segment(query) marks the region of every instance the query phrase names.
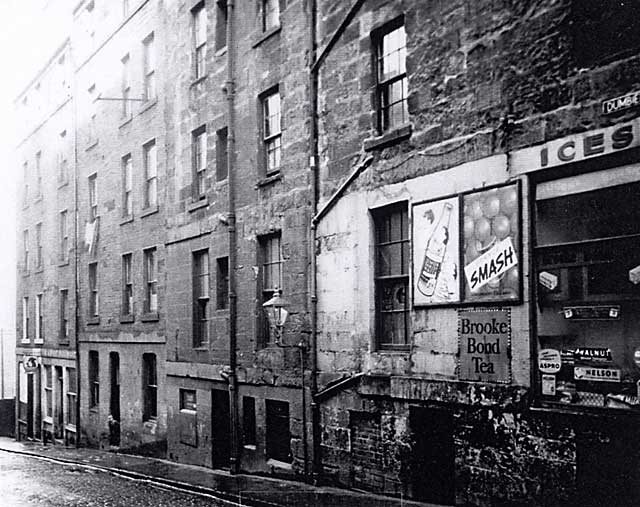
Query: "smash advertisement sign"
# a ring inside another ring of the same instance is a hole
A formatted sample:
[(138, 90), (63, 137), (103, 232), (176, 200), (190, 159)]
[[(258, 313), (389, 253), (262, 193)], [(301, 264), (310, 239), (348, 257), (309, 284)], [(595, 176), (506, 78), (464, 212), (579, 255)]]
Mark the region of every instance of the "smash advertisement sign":
[(459, 355), (459, 376), (461, 380), (507, 383), (511, 382), (511, 365), (510, 361), (511, 349), (511, 334), (510, 309), (469, 309), (458, 311)]

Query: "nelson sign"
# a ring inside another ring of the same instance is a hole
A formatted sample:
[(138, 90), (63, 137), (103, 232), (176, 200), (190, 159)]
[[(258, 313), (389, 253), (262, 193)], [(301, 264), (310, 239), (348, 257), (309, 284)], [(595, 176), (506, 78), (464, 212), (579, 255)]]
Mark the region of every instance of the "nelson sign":
[(459, 353), (459, 378), (462, 380), (509, 383), (511, 379), (511, 336), (510, 313), (509, 309), (470, 309), (458, 311)]

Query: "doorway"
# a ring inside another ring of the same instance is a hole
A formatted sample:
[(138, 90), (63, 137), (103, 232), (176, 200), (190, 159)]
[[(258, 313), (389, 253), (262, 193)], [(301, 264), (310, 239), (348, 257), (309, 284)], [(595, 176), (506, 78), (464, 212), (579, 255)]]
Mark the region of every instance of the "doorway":
[(34, 429), (34, 374), (27, 374), (27, 412), (26, 416), (27, 428), (27, 438), (33, 439), (35, 434)]
[(54, 370), (55, 372), (55, 402), (54, 437), (57, 439), (62, 439), (64, 432), (64, 424), (63, 417), (64, 413), (63, 408), (64, 395), (63, 388), (63, 370), (61, 366), (55, 366)]
[(110, 445), (115, 446), (120, 446), (120, 375), (119, 354), (116, 352), (110, 352), (110, 409), (109, 430), (109, 435)]
[(230, 425), (230, 415), (229, 392), (225, 390), (212, 389), (212, 449), (213, 455), (212, 460), (214, 468), (228, 468), (230, 460), (230, 442), (231, 438)]

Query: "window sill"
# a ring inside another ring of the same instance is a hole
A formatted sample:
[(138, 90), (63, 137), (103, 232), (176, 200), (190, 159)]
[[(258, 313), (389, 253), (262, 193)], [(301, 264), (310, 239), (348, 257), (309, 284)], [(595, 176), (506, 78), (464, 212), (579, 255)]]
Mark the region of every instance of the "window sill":
[(89, 325), (99, 325), (100, 323), (100, 317), (98, 316), (87, 317), (86, 324)]
[(130, 124), (133, 118), (133, 117), (130, 113), (128, 116), (121, 121), (118, 128), (120, 129)]
[(119, 322), (122, 323), (132, 323), (135, 321), (135, 317), (132, 313), (131, 315), (121, 315), (119, 318)]
[(409, 353), (411, 349), (410, 345), (379, 345), (375, 353), (389, 353), (402, 354)]
[(20, 344), (25, 345), (29, 345), (30, 343), (30, 339), (28, 338), (24, 339), (21, 339)]
[(155, 206), (144, 209), (139, 217), (143, 218), (156, 213), (159, 211), (159, 207), (160, 206), (156, 205)]
[(89, 151), (99, 144), (97, 139), (90, 141), (85, 149), (85, 151)]
[(38, 204), (38, 203), (42, 202), (43, 198), (42, 194), (40, 194), (33, 200), (34, 204)]
[(205, 198), (194, 201), (187, 205), (187, 210), (188, 212), (192, 212), (198, 209), (206, 207), (210, 204), (209, 203), (207, 196)]
[(255, 451), (257, 448), (255, 444), (246, 444), (242, 446), (244, 447), (243, 448), (248, 450)]
[(120, 226), (133, 222), (134, 218), (133, 215), (128, 215), (123, 217), (119, 223)]
[(28, 277), (30, 275), (30, 271), (28, 270), (26, 270), (22, 272), (22, 277)]
[(196, 78), (191, 82), (190, 87), (194, 87), (198, 85), (206, 80), (208, 76), (208, 74), (203, 74), (205, 75)]
[(265, 41), (281, 31), (281, 25), (272, 28), (265, 32), (262, 32), (258, 39), (252, 44), (252, 48), (256, 48), (262, 44)]
[(157, 97), (154, 97), (143, 104), (138, 114), (142, 114), (157, 104)]
[(412, 133), (412, 126), (408, 124), (392, 130), (380, 136), (367, 139), (364, 142), (364, 151), (371, 151), (381, 149), (398, 143), (410, 137)]
[(25, 210), (29, 208), (29, 203), (27, 202), (28, 203), (23, 203), (22, 205), (22, 209)]
[(267, 461), (267, 466), (269, 466), (273, 468), (276, 468), (286, 470), (292, 470), (292, 464), (290, 463), (284, 462), (271, 458), (270, 457)]
[(44, 270), (43, 267), (39, 267), (34, 270), (34, 274), (38, 274), (43, 273)]
[(43, 345), (44, 343), (44, 338), (39, 338), (41, 339), (34, 339), (34, 342), (32, 342), (36, 345)]
[(263, 187), (271, 184), (281, 180), (282, 176), (280, 172), (278, 172), (263, 178), (257, 182), (257, 187)]
[(95, 405), (90, 407), (89, 408), (90, 413), (98, 414), (99, 412), (99, 405)]
[(69, 265), (69, 259), (64, 259), (66, 260), (62, 260), (58, 263), (58, 267), (64, 267)]
[(215, 55), (217, 57), (219, 57), (225, 55), (227, 52), (227, 47), (225, 44), (225, 46), (216, 50)]
[(68, 423), (64, 426), (65, 430), (76, 433), (76, 426), (77, 425)]
[(58, 345), (61, 346), (68, 347), (70, 344), (70, 342), (68, 338), (63, 338), (65, 339), (59, 339), (58, 341)]
[(198, 351), (207, 351), (209, 350), (208, 343), (206, 343), (196, 346), (193, 347), (193, 350)]
[(57, 188), (60, 189), (68, 185), (69, 183), (68, 179), (57, 182), (59, 183)]
[(149, 312), (151, 313), (146, 313), (142, 314), (141, 319), (142, 322), (154, 322), (159, 321), (159, 313), (157, 312)]

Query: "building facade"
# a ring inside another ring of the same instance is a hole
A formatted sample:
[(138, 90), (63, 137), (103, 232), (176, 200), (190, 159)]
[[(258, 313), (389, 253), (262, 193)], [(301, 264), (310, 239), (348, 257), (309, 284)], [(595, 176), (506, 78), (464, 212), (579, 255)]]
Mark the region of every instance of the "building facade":
[[(637, 421), (640, 368), (638, 237), (640, 186), (637, 95), (640, 80), (635, 4), (608, 6), (563, 0), (528, 2), (312, 1), (152, 0), (111, 3), (95, 0), (77, 4), (71, 37), (15, 103), (17, 108), (36, 108), (38, 91), (68, 61), (67, 89), (23, 132), (17, 155), (23, 165), (25, 205), (19, 217), (18, 344), (18, 438), (49, 438), (139, 450), (189, 464), (312, 480), (434, 503), (469, 505), (635, 504), (640, 483)], [(268, 322), (265, 306), (284, 304), (286, 321)]]

